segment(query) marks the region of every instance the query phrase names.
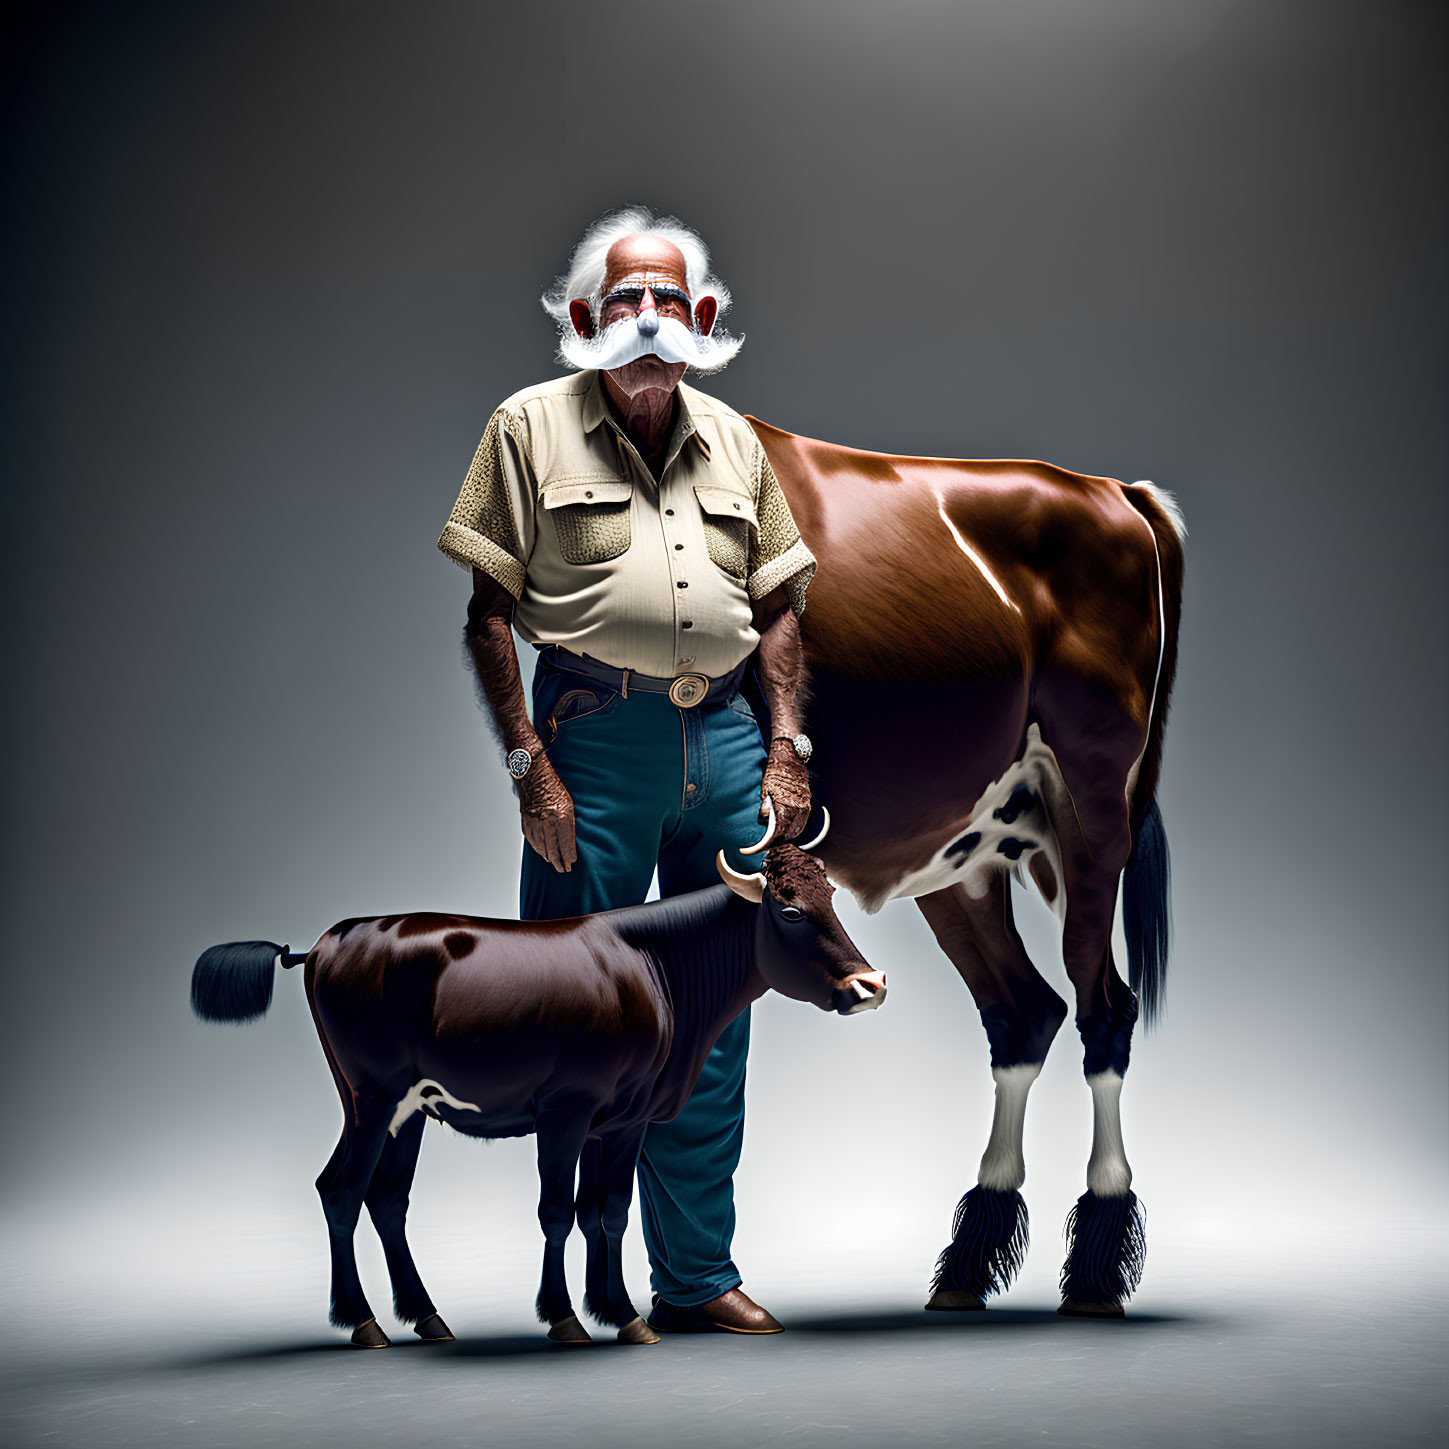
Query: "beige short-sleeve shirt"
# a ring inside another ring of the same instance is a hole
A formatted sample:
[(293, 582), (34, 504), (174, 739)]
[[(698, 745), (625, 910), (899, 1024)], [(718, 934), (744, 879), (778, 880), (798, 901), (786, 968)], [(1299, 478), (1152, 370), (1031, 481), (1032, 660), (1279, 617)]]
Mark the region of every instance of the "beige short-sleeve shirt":
[(486, 571), (518, 599), (513, 622), (524, 640), (540, 646), (553, 643), (619, 668), (665, 677), (693, 671), (715, 677), (728, 673), (757, 647), (750, 602), (782, 586), (798, 615), (815, 566), (759, 443), (746, 421), (725, 404), (680, 384), (678, 419), (656, 481), (616, 422), (605, 401), (599, 373), (584, 371), (512, 395), (492, 417), (438, 545), (453, 562)]

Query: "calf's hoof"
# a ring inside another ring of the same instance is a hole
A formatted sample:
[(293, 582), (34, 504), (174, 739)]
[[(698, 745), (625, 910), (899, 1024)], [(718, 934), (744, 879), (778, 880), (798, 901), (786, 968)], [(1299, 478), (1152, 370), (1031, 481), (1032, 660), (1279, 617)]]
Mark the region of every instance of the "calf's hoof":
[(374, 1318), (357, 1327), (353, 1332), (350, 1341), (353, 1346), (360, 1348), (385, 1348), (391, 1345), (391, 1341)]
[(575, 1315), (571, 1315), (553, 1324), (546, 1335), (550, 1341), (562, 1344), (587, 1344), (592, 1342), (590, 1335)]
[(642, 1317), (637, 1316), (618, 1330), (617, 1341), (624, 1344), (654, 1344), (660, 1342), (660, 1336), (651, 1329)]
[(454, 1342), (454, 1336), (446, 1324), (436, 1312), (416, 1324), (414, 1330), (420, 1339), (427, 1343)]
[(1102, 1301), (1087, 1301), (1068, 1297), (1063, 1300), (1057, 1311), (1059, 1315), (1095, 1318), (1124, 1318), (1125, 1314), (1123, 1307), (1118, 1303)]
[(985, 1302), (980, 1296), (967, 1290), (955, 1289), (938, 1289), (925, 1306), (926, 1310), (947, 1311), (980, 1311), (985, 1309)]

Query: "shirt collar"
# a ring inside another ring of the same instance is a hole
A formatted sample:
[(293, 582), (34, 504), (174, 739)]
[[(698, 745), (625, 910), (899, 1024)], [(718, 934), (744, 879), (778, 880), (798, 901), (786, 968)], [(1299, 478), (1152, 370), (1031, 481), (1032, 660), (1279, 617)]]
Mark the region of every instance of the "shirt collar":
[[(711, 452), (709, 441), (689, 409), (683, 388), (677, 388), (676, 393), (679, 404), (675, 426), (665, 453), (666, 459), (672, 461), (692, 437), (707, 460)], [(583, 397), (582, 420), (585, 434), (592, 433), (599, 425), (607, 420), (611, 426), (616, 426), (610, 414), (604, 391), (601, 372), (595, 370), (590, 373), (590, 383)]]

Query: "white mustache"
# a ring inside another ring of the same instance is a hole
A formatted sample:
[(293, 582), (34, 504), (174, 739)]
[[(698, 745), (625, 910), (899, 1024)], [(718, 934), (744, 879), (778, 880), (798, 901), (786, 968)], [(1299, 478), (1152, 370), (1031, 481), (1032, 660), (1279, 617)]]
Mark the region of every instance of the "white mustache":
[(593, 338), (584, 338), (572, 332), (560, 336), (559, 356), (565, 364), (576, 369), (610, 371), (647, 356), (657, 356), (666, 363), (683, 363), (702, 373), (716, 372), (726, 366), (737, 354), (744, 340), (721, 333), (703, 336), (674, 318), (659, 318), (651, 310), (638, 317), (621, 319)]

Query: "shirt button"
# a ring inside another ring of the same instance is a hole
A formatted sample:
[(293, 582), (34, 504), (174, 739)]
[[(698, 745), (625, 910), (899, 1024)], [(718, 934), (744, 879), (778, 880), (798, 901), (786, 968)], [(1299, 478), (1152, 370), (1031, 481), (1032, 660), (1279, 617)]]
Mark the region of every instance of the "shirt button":
[(685, 581), (679, 581), (677, 585), (678, 589), (684, 589), (688, 587), (688, 583)]
[(685, 546), (681, 543), (676, 543), (674, 546), (677, 551), (682, 551)]
[[(592, 498), (593, 494), (591, 490), (586, 490), (584, 496), (587, 498)], [(739, 505), (734, 505), (737, 507)]]
[(736, 511), (738, 511), (741, 505), (738, 503), (734, 503), (733, 506)]
[(688, 629), (693, 628), (692, 621), (682, 621), (682, 628)]
[(674, 516), (675, 511), (671, 508), (667, 508), (665, 512), (667, 516)]

